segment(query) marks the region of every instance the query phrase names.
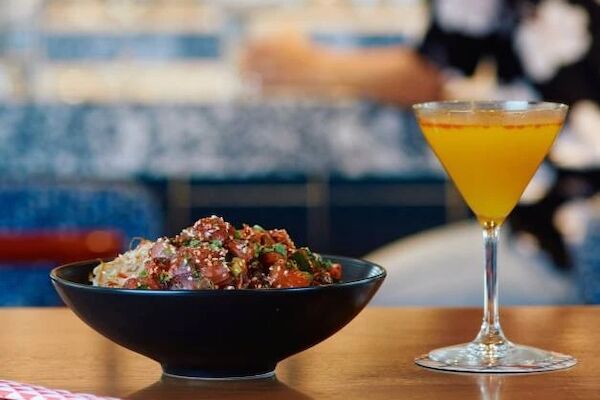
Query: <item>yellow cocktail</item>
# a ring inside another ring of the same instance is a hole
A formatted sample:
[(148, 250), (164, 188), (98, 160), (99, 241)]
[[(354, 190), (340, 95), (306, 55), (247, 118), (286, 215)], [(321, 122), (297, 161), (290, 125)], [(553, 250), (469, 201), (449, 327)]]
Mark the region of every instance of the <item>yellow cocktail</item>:
[(477, 216), (481, 223), (500, 225), (515, 206), (525, 188), (552, 145), (562, 125), (562, 120), (553, 115), (543, 115), (535, 114), (525, 115), (517, 121), (500, 111), (479, 111), (470, 116), (469, 121), (462, 121), (462, 116), (438, 114), (419, 118), (419, 123), (424, 134), (431, 147), (469, 206)]
[(515, 206), (531, 178), (551, 147), (561, 127), (567, 112), (567, 106), (554, 103), (517, 102), (437, 102), (418, 104), (413, 107), (422, 130), (431, 147), (469, 206), (476, 215), (483, 229), (485, 250), (484, 299), (484, 313), (482, 325), (476, 338), (470, 343), (438, 349), (416, 359), (417, 364), (431, 368), (467, 372), (515, 373), (549, 371), (575, 366), (576, 360), (570, 356), (526, 346), (516, 345), (507, 340), (499, 323), (496, 256), (499, 228)]

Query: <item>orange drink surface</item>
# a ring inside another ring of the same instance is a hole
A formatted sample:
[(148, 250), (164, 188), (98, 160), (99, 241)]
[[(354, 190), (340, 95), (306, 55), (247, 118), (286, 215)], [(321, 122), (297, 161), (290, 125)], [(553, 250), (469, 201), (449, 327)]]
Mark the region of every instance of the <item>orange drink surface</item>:
[(429, 144), (467, 203), (482, 225), (500, 225), (515, 206), (532, 177), (551, 147), (562, 126), (563, 116), (552, 112), (517, 113), (502, 111), (479, 110), (471, 113), (435, 113), (419, 117), (419, 124)]

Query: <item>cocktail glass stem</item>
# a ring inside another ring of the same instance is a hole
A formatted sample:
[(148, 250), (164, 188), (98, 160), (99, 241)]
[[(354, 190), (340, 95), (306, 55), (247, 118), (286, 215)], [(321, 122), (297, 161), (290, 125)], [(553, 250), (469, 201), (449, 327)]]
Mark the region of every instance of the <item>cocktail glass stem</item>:
[(505, 356), (508, 349), (509, 343), (505, 337), (499, 322), (498, 295), (497, 272), (497, 250), (499, 231), (500, 227), (495, 224), (485, 224), (483, 230), (483, 234), (485, 253), (484, 286), (484, 312), (482, 324), (479, 333), (475, 339), (471, 344), (471, 351), (477, 356), (492, 360)]

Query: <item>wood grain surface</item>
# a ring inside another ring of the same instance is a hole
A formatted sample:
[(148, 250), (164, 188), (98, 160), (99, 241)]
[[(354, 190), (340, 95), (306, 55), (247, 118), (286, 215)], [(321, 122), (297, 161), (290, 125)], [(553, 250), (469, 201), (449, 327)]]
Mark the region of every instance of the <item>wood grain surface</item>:
[(433, 348), (472, 340), (480, 324), (481, 312), (476, 309), (386, 308), (367, 308), (346, 327), (328, 340), (279, 364), (276, 378), (252, 381), (222, 382), (187, 381), (162, 377), (158, 364), (112, 343), (86, 326), (69, 309), (0, 309), (0, 378), (64, 389), (135, 400), (156, 399), (327, 399), (332, 398), (357, 399), (600, 399), (600, 307), (539, 307), (505, 308), (502, 312), (504, 330), (512, 341), (571, 354), (578, 358), (579, 364), (569, 370), (539, 374), (512, 375), (458, 374), (436, 372), (413, 365), (413, 358)]

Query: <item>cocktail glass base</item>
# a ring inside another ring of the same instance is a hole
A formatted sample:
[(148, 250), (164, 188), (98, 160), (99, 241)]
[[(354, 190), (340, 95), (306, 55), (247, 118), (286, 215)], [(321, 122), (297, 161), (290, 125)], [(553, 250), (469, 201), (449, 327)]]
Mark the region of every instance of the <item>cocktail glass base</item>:
[(487, 356), (481, 352), (481, 346), (476, 343), (465, 344), (436, 349), (427, 354), (415, 359), (415, 363), (423, 367), (448, 371), (478, 373), (524, 373), (553, 371), (573, 367), (578, 361), (572, 356), (536, 348), (508, 343), (501, 356)]

